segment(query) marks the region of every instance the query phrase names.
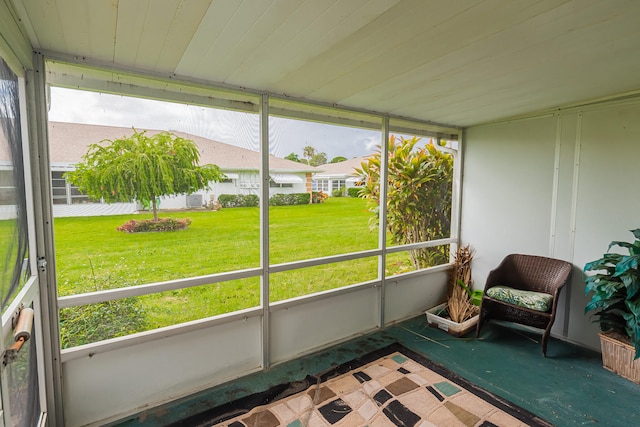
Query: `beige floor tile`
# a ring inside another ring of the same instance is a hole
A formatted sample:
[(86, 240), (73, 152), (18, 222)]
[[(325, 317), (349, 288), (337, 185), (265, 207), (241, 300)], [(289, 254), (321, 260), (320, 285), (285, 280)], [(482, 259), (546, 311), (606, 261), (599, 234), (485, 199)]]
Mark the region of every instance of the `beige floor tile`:
[(364, 372), (374, 379), (375, 379), (379, 378), (388, 373), (392, 370), (391, 369), (378, 363), (373, 363), (375, 364), (370, 365), (363, 369)]
[(327, 387), (328, 387), (338, 395), (351, 392), (359, 388), (361, 383), (351, 374), (347, 374), (332, 380), (327, 383)]
[(466, 391), (453, 396), (448, 400), (454, 403), (477, 415), (482, 418), (485, 418), (488, 414), (496, 409), (495, 407), (469, 392)]
[(308, 409), (312, 406), (312, 402), (309, 396), (305, 394), (301, 394), (301, 395), (291, 398), (286, 402), (287, 406), (295, 413), (301, 413)]
[(498, 410), (496, 410), (485, 418), (485, 419), (497, 425), (503, 427), (520, 427), (523, 423), (510, 415)]
[(285, 425), (293, 421), (297, 418), (297, 414), (292, 411), (285, 403), (279, 403), (274, 405), (270, 408), (272, 413)]

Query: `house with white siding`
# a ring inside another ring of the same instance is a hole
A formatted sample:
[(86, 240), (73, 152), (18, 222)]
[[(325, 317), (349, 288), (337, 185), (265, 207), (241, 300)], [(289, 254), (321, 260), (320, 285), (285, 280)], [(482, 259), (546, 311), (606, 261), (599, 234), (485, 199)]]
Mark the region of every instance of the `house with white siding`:
[[(74, 165), (82, 161), (82, 157), (87, 151), (89, 145), (105, 140), (111, 140), (132, 134), (132, 128), (85, 124), (54, 122), (48, 122), (51, 161), (51, 175), (54, 216), (103, 215), (132, 213), (142, 208), (139, 202), (133, 201), (126, 203), (105, 203), (93, 201), (64, 179), (64, 173), (74, 169)], [(260, 152), (181, 132), (171, 131), (176, 135), (194, 141), (200, 153), (200, 165), (216, 164), (227, 178), (220, 182), (212, 182), (209, 188), (189, 195), (185, 194), (160, 198), (160, 209), (177, 209), (198, 208), (206, 206), (223, 194), (260, 194)], [(313, 173), (318, 172), (315, 167), (269, 155), (270, 196), (277, 193), (304, 193), (311, 192)], [(146, 129), (149, 135), (158, 134), (161, 130)]]
[(362, 163), (366, 161), (367, 155), (350, 159), (340, 162), (326, 164), (318, 167), (321, 171), (313, 175), (312, 186), (313, 191), (321, 191), (331, 196), (333, 192), (344, 188), (347, 189), (355, 186), (360, 180), (360, 176), (356, 173), (356, 169), (362, 167)]

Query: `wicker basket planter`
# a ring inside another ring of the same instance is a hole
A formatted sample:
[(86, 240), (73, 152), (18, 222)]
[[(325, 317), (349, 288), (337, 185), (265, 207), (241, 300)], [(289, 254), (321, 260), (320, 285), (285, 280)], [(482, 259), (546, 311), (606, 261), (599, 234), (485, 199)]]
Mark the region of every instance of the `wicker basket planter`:
[(621, 341), (605, 333), (599, 333), (602, 353), (603, 367), (635, 383), (640, 384), (640, 359), (634, 360), (635, 350), (631, 344)]
[(447, 304), (443, 303), (426, 311), (427, 321), (430, 326), (436, 327), (454, 336), (459, 337), (464, 335), (472, 330), (476, 327), (479, 317), (478, 315), (475, 316), (462, 323), (453, 322), (453, 321), (447, 318), (439, 316), (438, 313), (445, 311)]

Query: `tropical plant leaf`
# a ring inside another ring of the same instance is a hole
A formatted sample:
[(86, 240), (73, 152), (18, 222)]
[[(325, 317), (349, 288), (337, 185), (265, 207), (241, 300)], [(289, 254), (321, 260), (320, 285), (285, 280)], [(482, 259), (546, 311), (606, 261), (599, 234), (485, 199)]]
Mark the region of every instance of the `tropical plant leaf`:
[(626, 294), (627, 292), (626, 299), (629, 300), (633, 300), (636, 296), (640, 290), (640, 279), (637, 274), (624, 274), (621, 278), (626, 288)]
[(626, 321), (621, 315), (617, 315), (612, 313), (605, 313), (597, 314), (595, 315), (600, 317), (596, 321), (600, 326), (601, 331), (614, 331), (626, 336)]
[(628, 309), (628, 312), (624, 313), (623, 316), (626, 322), (626, 332), (630, 338), (631, 338), (635, 348), (635, 355), (634, 359), (638, 359), (640, 356), (640, 299), (637, 299), (633, 301), (626, 301), (626, 305)]
[[(624, 303), (624, 299), (620, 298), (616, 299), (604, 298), (599, 298), (597, 299), (593, 299), (586, 304), (585, 309), (585, 313), (593, 310), (600, 309), (604, 311), (608, 310), (612, 311), (617, 308), (619, 309)], [(602, 313), (596, 315), (602, 316)]]
[(585, 272), (590, 271), (609, 270), (613, 268), (614, 269), (616, 264), (621, 261), (624, 255), (612, 253), (605, 253), (602, 258), (585, 264), (584, 270)]
[(471, 300), (472, 304), (479, 307), (481, 305), (483, 294), (483, 290), (473, 290), (471, 296)]
[(603, 331), (612, 330), (630, 337), (635, 349), (635, 358), (640, 358), (640, 228), (631, 231), (636, 239), (633, 243), (618, 241), (611, 241), (608, 250), (615, 246), (628, 249), (629, 255), (624, 255), (606, 252), (600, 259), (586, 263), (584, 267), (584, 272), (595, 272), (595, 274), (585, 274), (585, 292), (591, 295), (591, 299), (585, 306), (585, 313), (593, 311), (595, 320), (600, 326)]
[(614, 276), (619, 276), (631, 270), (637, 270), (640, 260), (640, 256), (624, 256), (622, 260), (616, 265), (615, 272)]
[(615, 246), (623, 247), (629, 249), (634, 247), (635, 246), (631, 243), (622, 241), (613, 241), (609, 244), (608, 249), (609, 250)]

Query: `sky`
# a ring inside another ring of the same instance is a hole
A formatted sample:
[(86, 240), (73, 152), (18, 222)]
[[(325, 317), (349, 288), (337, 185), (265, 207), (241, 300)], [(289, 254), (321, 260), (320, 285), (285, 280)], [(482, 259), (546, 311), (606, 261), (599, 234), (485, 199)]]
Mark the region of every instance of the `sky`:
[[(180, 131), (257, 151), (259, 147), (259, 120), (256, 114), (245, 113), (167, 102), (62, 88), (52, 87), (49, 121), (67, 122), (174, 131)], [(304, 146), (312, 146), (319, 152), (326, 153), (328, 160), (338, 156), (349, 158), (371, 154), (381, 142), (381, 133), (375, 131), (288, 119), (272, 118), (270, 122), (270, 153), (276, 156), (283, 157), (295, 152), (301, 159)]]

